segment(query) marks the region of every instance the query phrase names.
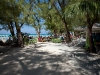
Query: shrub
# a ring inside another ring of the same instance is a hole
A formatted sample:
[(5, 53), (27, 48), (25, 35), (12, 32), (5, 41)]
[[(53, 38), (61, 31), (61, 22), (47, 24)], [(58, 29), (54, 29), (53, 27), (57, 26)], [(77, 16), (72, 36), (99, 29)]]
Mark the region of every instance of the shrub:
[(29, 44), (32, 44), (37, 42), (37, 38), (36, 38), (29, 40)]
[(52, 39), (51, 41), (54, 43), (61, 43), (61, 40), (57, 38), (58, 39)]

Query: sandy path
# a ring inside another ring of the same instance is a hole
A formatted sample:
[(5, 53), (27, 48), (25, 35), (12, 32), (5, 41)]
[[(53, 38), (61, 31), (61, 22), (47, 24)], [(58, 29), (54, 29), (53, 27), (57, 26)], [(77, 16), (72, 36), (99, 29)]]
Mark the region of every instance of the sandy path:
[(68, 47), (64, 44), (45, 43), (37, 43), (34, 45), (30, 45), (22, 49), (23, 48), (18, 48), (3, 54), (0, 54), (0, 75), (100, 75), (100, 56), (88, 54), (84, 53), (83, 50), (78, 47)]

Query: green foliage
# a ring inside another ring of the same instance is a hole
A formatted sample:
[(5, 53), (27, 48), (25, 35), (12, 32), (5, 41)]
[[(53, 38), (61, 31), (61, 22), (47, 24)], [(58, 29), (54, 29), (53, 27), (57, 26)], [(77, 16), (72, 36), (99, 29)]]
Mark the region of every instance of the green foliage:
[[(93, 49), (94, 45), (92, 37), (92, 30), (93, 24), (99, 22), (100, 20), (100, 0), (82, 0), (78, 1), (74, 0), (69, 2), (71, 3), (70, 4), (68, 9), (66, 9), (66, 14), (69, 9), (70, 11), (68, 12), (72, 13), (68, 15), (71, 15), (68, 17), (74, 17), (74, 19), (77, 19), (73, 22), (79, 25), (77, 26), (81, 26), (81, 24), (85, 26), (87, 26), (87, 31), (88, 29), (87, 34), (86, 38), (87, 36), (88, 38), (86, 40), (86, 47), (90, 47), (88, 48), (93, 52), (97, 52)], [(78, 20), (79, 23), (77, 23)], [(74, 1), (76, 2), (73, 2)]]
[[(17, 5), (16, 4), (14, 5), (13, 3), (6, 0), (0, 0), (0, 21), (3, 22), (7, 23), (8, 22), (12, 20), (13, 16), (14, 15), (19, 16), (20, 13), (16, 10), (19, 10), (17, 9)], [(9, 4), (8, 5), (8, 3), (9, 3)]]
[(31, 39), (29, 40), (29, 44), (33, 44), (37, 42), (37, 38), (33, 38), (35, 39)]
[(28, 9), (26, 10), (28, 10), (28, 14), (26, 18), (26, 23), (30, 26), (34, 28), (35, 28), (36, 33), (39, 35), (40, 35), (42, 27), (42, 22), (41, 24), (42, 19), (39, 12), (40, 12), (40, 8), (38, 6), (40, 2), (38, 1), (40, 0), (36, 1), (38, 0), (28, 0), (27, 5)]
[(29, 43), (29, 39), (26, 37), (22, 38), (24, 39), (24, 45), (28, 45)]
[(37, 42), (37, 38), (31, 39), (26, 38), (28, 37), (24, 37), (24, 45), (33, 44)]
[[(23, 5), (23, 3), (25, 0), (20, 0), (20, 1), (17, 1), (17, 0), (12, 0), (12, 1), (11, 0), (0, 0), (0, 23), (2, 27), (3, 28), (5, 29), (4, 27), (6, 26), (6, 29), (10, 29), (8, 28), (8, 25), (10, 22), (13, 22), (14, 23), (15, 21), (18, 22), (18, 24), (25, 23), (24, 18), (23, 18), (23, 14), (22, 15), (25, 5)], [(20, 17), (20, 16), (22, 16)], [(6, 25), (4, 26), (4, 25)], [(14, 25), (13, 25), (14, 26)]]
[(56, 31), (56, 33), (64, 32), (65, 31), (64, 28), (63, 24), (59, 15), (58, 12), (52, 4), (54, 2), (52, 1), (45, 2), (45, 1), (42, 3), (41, 3), (38, 5), (41, 10), (39, 14), (40, 14), (41, 17), (45, 20), (44, 25), (45, 25), (45, 29), (51, 31), (49, 32), (54, 33), (55, 29)]
[(69, 4), (65, 9), (66, 18), (67, 18), (70, 24), (71, 24), (73, 28), (80, 26), (84, 26), (88, 25), (87, 20), (87, 14), (90, 19), (91, 25), (93, 23), (93, 19), (95, 19), (95, 20), (94, 24), (96, 22), (100, 22), (98, 21), (100, 18), (99, 14), (100, 16), (100, 9), (99, 4), (100, 6), (100, 1), (90, 0), (69, 0)]
[(55, 39), (55, 38), (51, 40), (53, 43), (61, 43), (61, 40), (59, 38)]

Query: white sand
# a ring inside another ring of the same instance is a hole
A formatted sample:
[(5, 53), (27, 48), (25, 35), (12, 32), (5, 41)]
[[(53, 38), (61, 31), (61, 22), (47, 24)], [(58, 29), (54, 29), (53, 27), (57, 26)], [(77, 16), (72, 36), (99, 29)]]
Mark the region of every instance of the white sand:
[(69, 47), (65, 44), (61, 44), (61, 43), (58, 44), (45, 42), (41, 43), (42, 42), (39, 42), (34, 45), (31, 45), (27, 46), (24, 48), (23, 49), (21, 48), (14, 49), (13, 51), (5, 53), (0, 56), (0, 75), (100, 75), (100, 56), (88, 54), (84, 53), (84, 50), (78, 47)]
[(49, 42), (51, 43), (45, 42), (41, 44), (41, 42), (38, 42), (37, 45), (42, 47), (37, 48), (37, 50), (47, 52), (58, 55), (66, 52), (67, 51), (73, 51), (76, 50), (72, 48), (65, 45), (61, 43), (53, 43)]

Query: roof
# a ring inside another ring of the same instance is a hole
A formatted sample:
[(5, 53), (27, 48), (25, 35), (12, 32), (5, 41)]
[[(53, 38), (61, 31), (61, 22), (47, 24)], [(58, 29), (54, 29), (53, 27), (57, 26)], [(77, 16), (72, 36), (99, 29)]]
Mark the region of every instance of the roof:
[[(95, 23), (92, 28), (92, 31), (95, 32), (100, 32), (100, 24), (99, 23)], [(76, 28), (73, 29), (76, 31), (86, 31), (87, 27), (80, 26)]]

